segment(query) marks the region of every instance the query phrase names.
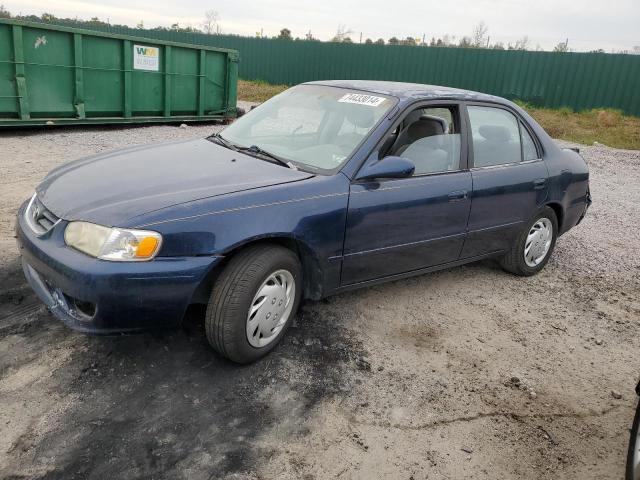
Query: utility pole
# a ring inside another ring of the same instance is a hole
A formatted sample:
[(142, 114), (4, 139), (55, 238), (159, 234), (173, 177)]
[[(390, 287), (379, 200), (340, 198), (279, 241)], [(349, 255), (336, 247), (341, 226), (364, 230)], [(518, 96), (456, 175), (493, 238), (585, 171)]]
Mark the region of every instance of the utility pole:
[(488, 36), (487, 39), (487, 43), (486, 48), (489, 48), (490, 42), (490, 36)]
[(360, 32), (359, 42), (361, 45), (362, 41), (362, 32)]
[(425, 44), (425, 39), (426, 35), (427, 34), (423, 33), (421, 45), (424, 46)]

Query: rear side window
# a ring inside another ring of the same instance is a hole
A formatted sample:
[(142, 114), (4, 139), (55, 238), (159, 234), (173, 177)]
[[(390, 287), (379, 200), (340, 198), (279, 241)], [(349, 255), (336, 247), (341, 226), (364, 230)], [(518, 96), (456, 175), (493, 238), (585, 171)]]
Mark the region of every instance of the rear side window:
[(535, 160), (540, 158), (535, 143), (532, 138), (527, 129), (521, 124), (522, 143), (523, 153), (523, 161)]
[(508, 111), (499, 108), (480, 106), (469, 106), (468, 110), (471, 126), (473, 146), (474, 162), (474, 167), (482, 167), (516, 163), (521, 161), (522, 155), (519, 126), (516, 117)]

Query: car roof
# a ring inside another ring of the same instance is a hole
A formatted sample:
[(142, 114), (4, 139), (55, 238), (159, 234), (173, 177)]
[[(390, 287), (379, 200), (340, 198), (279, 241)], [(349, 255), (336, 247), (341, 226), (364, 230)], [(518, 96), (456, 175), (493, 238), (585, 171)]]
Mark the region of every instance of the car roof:
[(505, 104), (511, 102), (501, 97), (473, 91), (442, 86), (400, 82), (386, 81), (358, 80), (328, 80), (326, 81), (315, 81), (305, 83), (311, 85), (321, 85), (358, 90), (385, 95), (395, 96), (403, 100), (408, 99), (437, 99), (442, 98), (471, 101), (481, 101), (496, 102)]

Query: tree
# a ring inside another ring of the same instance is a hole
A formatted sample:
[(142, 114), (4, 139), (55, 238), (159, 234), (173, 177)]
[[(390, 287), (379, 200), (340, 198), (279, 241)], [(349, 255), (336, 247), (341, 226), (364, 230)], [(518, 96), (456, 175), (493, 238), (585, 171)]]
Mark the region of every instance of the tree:
[(144, 25), (143, 20), (140, 20), (140, 21), (136, 26), (137, 29), (144, 29)]
[(463, 36), (460, 40), (458, 46), (462, 48), (468, 48), (473, 46), (472, 44), (472, 40), (467, 36)]
[(385, 43), (384, 39), (380, 38), (375, 41), (375, 44), (380, 45), (384, 45)]
[(416, 40), (412, 37), (408, 36), (410, 37), (406, 37), (406, 39), (402, 41), (402, 44), (405, 45), (416, 46)]
[(372, 39), (368, 38), (365, 40), (365, 44), (369, 45), (373, 44), (373, 43)]
[(291, 32), (288, 28), (284, 28), (282, 29), (281, 29), (279, 34), (277, 38), (279, 39), (286, 40), (292, 40)]
[(0, 18), (11, 18), (11, 13), (7, 10), (5, 9), (4, 5), (0, 5)]
[(529, 43), (529, 39), (527, 35), (525, 35), (520, 39), (516, 41), (514, 45), (509, 44), (508, 48), (511, 50), (527, 50)]
[(487, 42), (488, 27), (483, 20), (474, 27), (472, 36), (471, 40), (471, 44), (473, 47), (480, 48), (485, 46)]
[(568, 41), (564, 41), (566, 42), (561, 42), (556, 45), (553, 50), (555, 52), (567, 52), (569, 51), (568, 46)]
[(353, 43), (351, 38), (347, 36), (343, 38), (342, 43)]
[(334, 36), (331, 41), (334, 42), (345, 42), (346, 38), (350, 38), (349, 37), (350, 34), (354, 33), (353, 31), (349, 29), (344, 25), (339, 25), (335, 35)]
[(399, 44), (399, 40), (395, 37), (393, 37), (389, 39), (388, 42), (389, 45), (397, 45)]
[(493, 48), (495, 50), (504, 50), (505, 48), (503, 43), (501, 42), (497, 42), (490, 48)]
[(202, 24), (203, 29), (205, 34), (215, 34), (219, 32), (219, 22), (220, 18), (218, 12), (213, 10), (207, 10), (205, 13), (205, 19)]
[(445, 34), (442, 38), (442, 46), (455, 46), (455, 42), (456, 36), (450, 36), (449, 34)]
[(45, 22), (51, 22), (55, 20), (56, 18), (53, 14), (47, 13), (43, 13), (41, 16), (41, 20)]

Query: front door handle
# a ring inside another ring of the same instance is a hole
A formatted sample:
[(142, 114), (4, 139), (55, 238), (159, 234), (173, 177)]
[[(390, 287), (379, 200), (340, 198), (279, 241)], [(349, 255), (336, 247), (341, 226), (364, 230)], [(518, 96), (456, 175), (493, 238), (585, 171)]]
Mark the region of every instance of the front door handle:
[(453, 201), (459, 201), (464, 199), (467, 198), (467, 191), (465, 190), (458, 190), (460, 191), (455, 191), (448, 194), (448, 198), (450, 202)]
[(544, 178), (539, 178), (533, 181), (533, 185), (535, 190), (539, 190), (545, 188), (546, 183), (546, 179)]

